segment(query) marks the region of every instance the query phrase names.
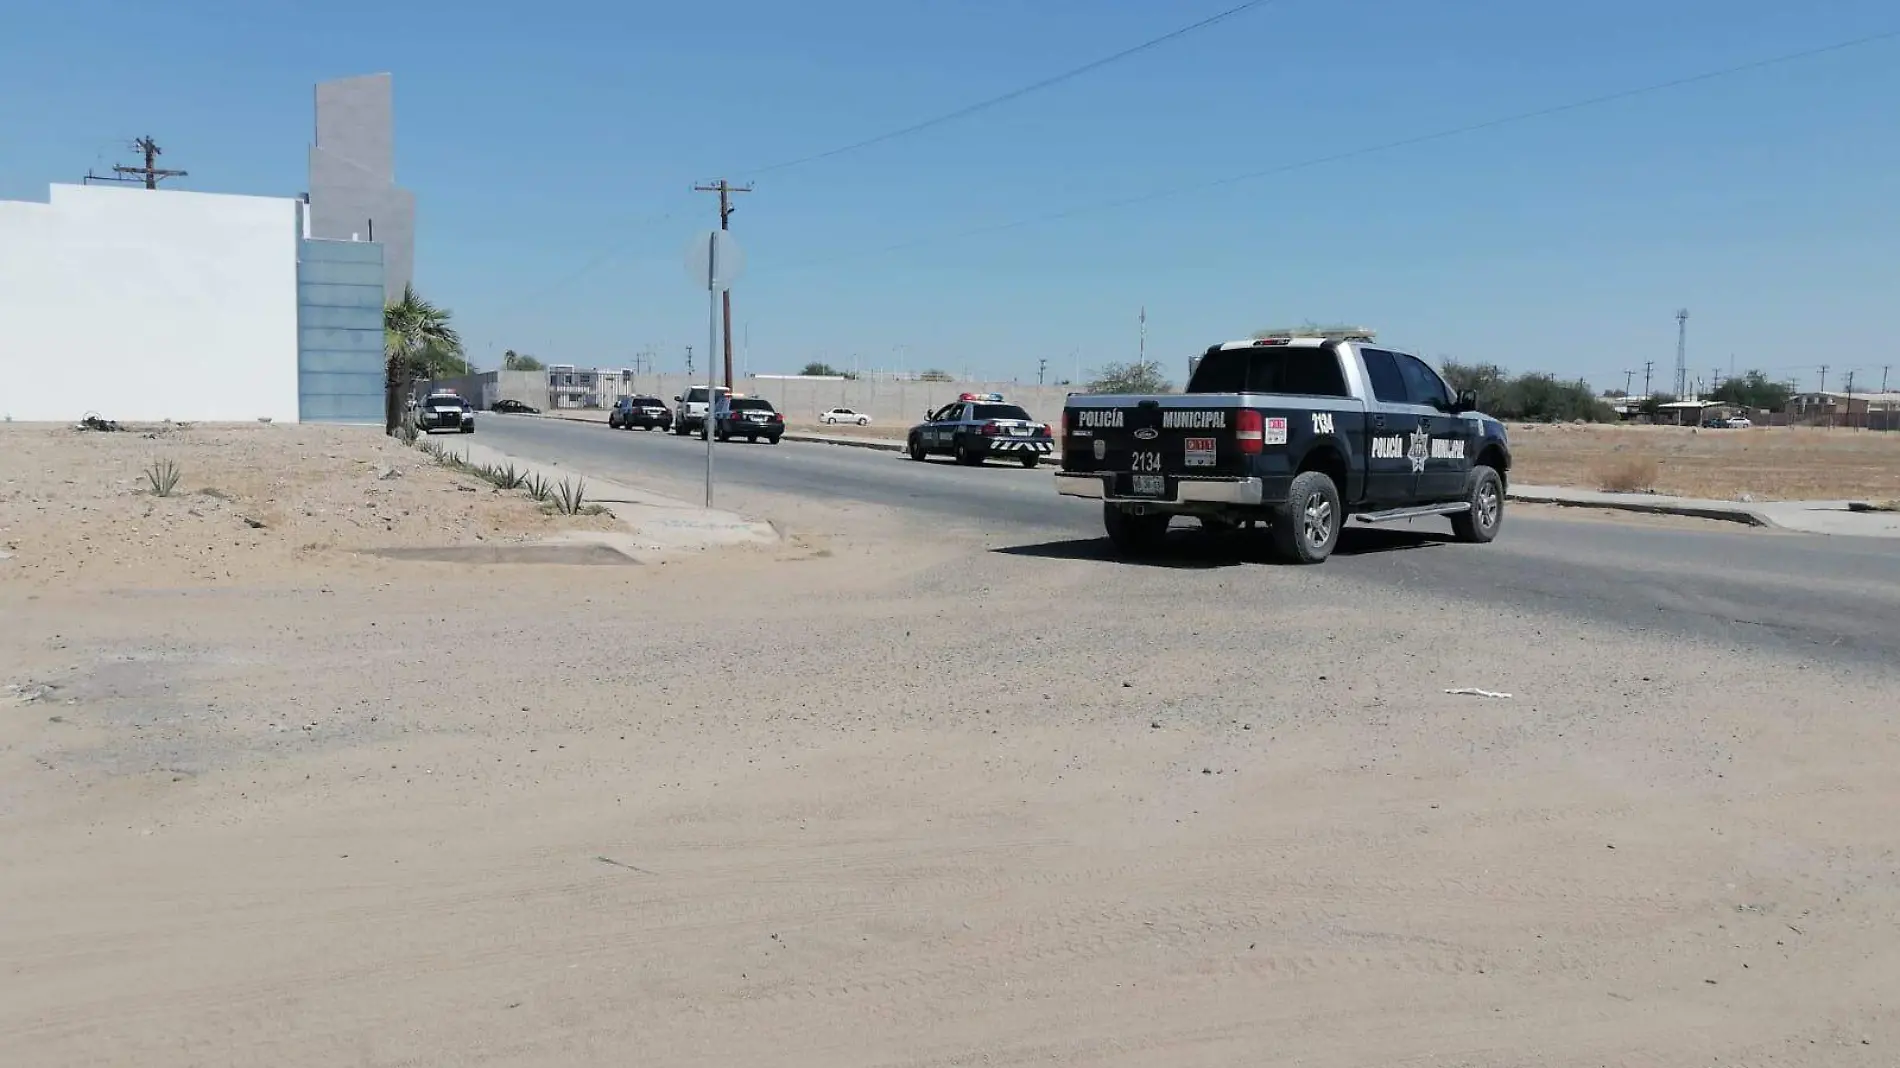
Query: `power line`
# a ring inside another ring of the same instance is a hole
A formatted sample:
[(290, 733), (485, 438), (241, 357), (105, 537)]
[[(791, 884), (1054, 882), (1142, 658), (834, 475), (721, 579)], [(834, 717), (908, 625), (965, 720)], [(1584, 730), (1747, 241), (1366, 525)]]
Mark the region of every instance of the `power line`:
[(149, 135), (133, 140), (132, 149), (142, 153), (144, 161), (143, 166), (113, 165), (114, 175), (96, 175), (89, 169), (81, 184), (87, 184), (96, 181), (142, 183), (147, 190), (157, 190), (159, 181), (167, 178), (188, 176), (188, 171), (161, 169), (156, 166), (156, 159), (163, 151)]
[(831, 158), (925, 130), (981, 112), (1065, 82), (1214, 25), (1279, 0), (1249, 0), (1225, 10), (1123, 50), (1012, 90), (900, 128), (839, 147), (739, 173), (755, 176)]
[[(828, 150), (740, 172), (741, 176), (752, 176), (784, 170), (837, 156), (906, 136), (984, 111), (1068, 81), (1252, 10), (1281, 0), (1250, 0), (1240, 4), (1115, 53), (1012, 90), (906, 126)], [(583, 266), (555, 284), (537, 292), (516, 308), (525, 307), (560, 291), (617, 257), (626, 247), (622, 239), (591, 259)], [(676, 210), (657, 217), (638, 219), (624, 225), (629, 229), (644, 229), (675, 218), (681, 213)]]
[(888, 253), (933, 243), (987, 235), (1083, 215), (1109, 211), (1335, 163), (1603, 105), (1817, 57), (1900, 37), (1900, 28), (1673, 79), (1471, 123), (1197, 183), (1186, 184), (1124, 198), (1098, 202), (1005, 223), (948, 234), (923, 237), (879, 249), (870, 249), (795, 265), (802, 267), (865, 255)]

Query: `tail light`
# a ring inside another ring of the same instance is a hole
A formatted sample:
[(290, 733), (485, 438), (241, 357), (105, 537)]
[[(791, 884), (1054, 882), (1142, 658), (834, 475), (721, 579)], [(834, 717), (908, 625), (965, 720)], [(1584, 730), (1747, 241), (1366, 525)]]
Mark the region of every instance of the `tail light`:
[(1062, 426), (1063, 434), (1066, 438), (1071, 435), (1073, 430), (1074, 416), (1074, 412), (1065, 408), (1062, 415)]
[(984, 424), (981, 428), (980, 433), (985, 436), (996, 436), (1001, 432), (1001, 428), (994, 422)]
[(1051, 427), (1046, 424), (1038, 426), (1037, 429), (1040, 435), (1047, 436), (1051, 435)]
[(1240, 453), (1248, 455), (1257, 455), (1262, 452), (1264, 444), (1264, 422), (1262, 414), (1258, 410), (1241, 409), (1237, 412), (1235, 422), (1237, 443)]

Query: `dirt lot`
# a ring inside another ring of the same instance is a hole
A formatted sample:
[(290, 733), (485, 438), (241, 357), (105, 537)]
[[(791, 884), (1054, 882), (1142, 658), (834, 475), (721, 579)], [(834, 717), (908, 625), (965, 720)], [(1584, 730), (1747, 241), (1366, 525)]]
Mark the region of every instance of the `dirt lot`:
[(1755, 428), (1747, 430), (1706, 430), (1668, 427), (1536, 426), (1513, 424), (1509, 429), (1519, 482), (1618, 490), (1652, 489), (1659, 493), (1717, 499), (1795, 500), (1810, 499), (1888, 499), (1900, 497), (1900, 433), (1794, 428)]
[[(0, 550), (13, 554), (0, 578), (37, 588), (102, 586), (176, 587), (202, 582), (294, 581), (313, 568), (376, 567), (350, 550), (404, 546), (438, 546), (535, 541), (563, 530), (610, 528), (610, 518), (547, 516), (519, 493), (507, 494), (434, 465), (423, 453), (368, 430), (321, 426), (132, 426), (118, 433), (80, 432), (68, 427), (0, 425)], [(145, 472), (166, 461), (176, 466), (178, 478), (170, 496), (156, 496)]]
[[(380, 480), (377, 466), (414, 460), (391, 446), (291, 428), (142, 438), (46, 434), (1, 442), (0, 681), (0, 1061), (25, 1065), (245, 1066), (896, 1065), (1893, 1065), (1900, 1038), (1896, 786), (1900, 743), (1888, 674), (1621, 632), (1355, 584), (1326, 569), (1127, 567), (1002, 544), (975, 525), (808, 521), (822, 553), (789, 563), (752, 553), (659, 567), (461, 567), (362, 560), (317, 544), (528, 536), (552, 521), (427, 468)], [(138, 465), (159, 448), (232, 501), (151, 500), (135, 491)], [(1446, 695), (1462, 685), (1512, 693), (1507, 700)]]

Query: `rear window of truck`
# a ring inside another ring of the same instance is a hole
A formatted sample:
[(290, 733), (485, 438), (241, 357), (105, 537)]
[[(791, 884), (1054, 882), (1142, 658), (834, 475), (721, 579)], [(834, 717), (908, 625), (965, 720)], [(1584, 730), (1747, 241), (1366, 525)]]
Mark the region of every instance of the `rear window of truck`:
[(1344, 398), (1350, 396), (1337, 354), (1330, 348), (1276, 347), (1214, 350), (1205, 354), (1196, 367), (1185, 391), (1189, 393), (1261, 393)]

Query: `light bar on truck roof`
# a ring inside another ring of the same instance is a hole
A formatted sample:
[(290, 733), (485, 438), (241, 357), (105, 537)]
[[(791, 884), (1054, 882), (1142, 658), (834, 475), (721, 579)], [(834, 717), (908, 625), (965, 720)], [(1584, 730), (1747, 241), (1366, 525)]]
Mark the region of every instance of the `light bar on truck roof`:
[(1261, 330), (1252, 336), (1257, 340), (1302, 338), (1315, 337), (1336, 340), (1371, 342), (1376, 338), (1376, 329), (1359, 326), (1336, 325), (1324, 327), (1316, 326), (1294, 329)]
[(960, 394), (959, 401), (970, 401), (990, 403), (1002, 403), (1004, 398), (1000, 393), (967, 393)]

